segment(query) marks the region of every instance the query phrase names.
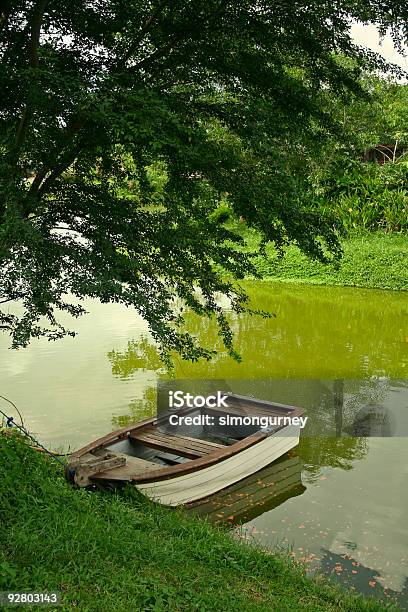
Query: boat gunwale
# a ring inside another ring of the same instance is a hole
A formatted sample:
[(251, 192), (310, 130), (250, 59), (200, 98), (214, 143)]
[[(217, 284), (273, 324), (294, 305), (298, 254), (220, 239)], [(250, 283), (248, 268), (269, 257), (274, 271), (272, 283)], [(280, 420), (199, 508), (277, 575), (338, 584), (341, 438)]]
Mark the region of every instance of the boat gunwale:
[[(228, 446), (215, 450), (211, 454), (177, 465), (162, 467), (158, 466), (158, 469), (130, 477), (126, 479), (107, 478), (102, 480), (117, 482), (121, 480), (133, 483), (141, 483), (145, 484), (157, 482), (189, 474), (226, 460), (235, 455), (271, 436), (273, 434), (259, 430), (253, 434)], [(152, 425), (158, 425), (162, 421), (166, 421), (166, 417), (161, 418), (156, 416), (144, 419), (132, 425), (125, 426), (98, 439), (71, 454), (71, 459), (78, 460), (85, 454), (107, 446), (113, 443), (118, 442), (130, 437), (132, 432), (146, 428)], [(300, 416), (304, 413), (300, 407), (276, 403), (244, 396), (229, 394), (230, 397), (256, 404), (261, 404), (266, 407), (284, 409), (291, 412), (291, 418)], [(289, 426), (287, 425), (281, 425), (272, 432), (274, 434)], [(187, 414), (196, 410), (196, 408), (183, 409), (183, 414)], [(98, 481), (98, 475), (93, 478)]]

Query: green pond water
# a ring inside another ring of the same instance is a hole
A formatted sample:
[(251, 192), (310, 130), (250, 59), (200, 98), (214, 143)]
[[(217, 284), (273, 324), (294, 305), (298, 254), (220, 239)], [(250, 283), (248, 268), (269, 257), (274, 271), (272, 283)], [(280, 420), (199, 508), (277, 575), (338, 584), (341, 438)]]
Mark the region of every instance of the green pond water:
[[(365, 594), (392, 599), (408, 610), (408, 415), (408, 294), (346, 288), (313, 287), (255, 282), (246, 284), (253, 306), (275, 313), (271, 319), (229, 313), (242, 363), (237, 363), (224, 354), (213, 323), (189, 316), (188, 327), (206, 345), (222, 351), (213, 361), (192, 364), (175, 359), (174, 378), (212, 381), (217, 388), (304, 407), (309, 419), (298, 447), (276, 463), (192, 510), (216, 522), (229, 522), (236, 534), (271, 548), (278, 547), (305, 561), (311, 571), (319, 570)], [(145, 322), (127, 308), (90, 301), (85, 304), (90, 314), (70, 324), (79, 334), (55, 343), (37, 339), (25, 350), (8, 351), (9, 339), (0, 334), (0, 394), (15, 402), (23, 414), (26, 426), (46, 444), (58, 449), (74, 449), (120, 425), (156, 412), (156, 384), (169, 378), (159, 362)]]

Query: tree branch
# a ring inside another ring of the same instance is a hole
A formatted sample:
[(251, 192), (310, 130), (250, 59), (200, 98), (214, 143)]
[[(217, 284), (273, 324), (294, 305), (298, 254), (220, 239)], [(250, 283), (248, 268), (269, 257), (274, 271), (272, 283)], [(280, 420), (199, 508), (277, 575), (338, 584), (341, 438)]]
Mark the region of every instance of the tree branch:
[[(191, 33), (191, 28), (186, 28), (181, 30), (169, 41), (161, 47), (157, 49), (149, 56), (141, 60), (134, 66), (131, 68), (137, 68), (144, 67), (156, 59), (161, 57), (168, 51), (170, 51), (190, 33)], [(221, 0), (221, 1), (217, 9), (213, 12), (211, 16), (210, 23), (217, 19), (222, 13), (225, 9), (228, 3), (228, 0)], [(197, 22), (193, 22), (196, 29), (198, 26)]]
[(48, 176), (44, 181), (41, 186), (38, 190), (38, 197), (40, 198), (49, 188), (51, 183), (63, 173), (75, 160), (79, 153), (81, 149), (82, 144), (79, 140), (72, 150), (67, 152), (61, 157), (60, 162), (56, 165)]
[(36, 68), (38, 67), (38, 49), (40, 37), (42, 20), (44, 15), (45, 10), (50, 0), (39, 0), (36, 9), (34, 13), (34, 18), (32, 26), (31, 34), (30, 49), (30, 63), (31, 67)]
[(168, 2), (163, 0), (158, 6), (154, 12), (149, 16), (143, 25), (139, 33), (139, 34), (130, 46), (128, 50), (125, 54), (119, 61), (119, 65), (123, 64), (124, 65), (130, 58), (144, 38), (150, 29), (151, 26), (161, 12), (164, 7)]
[(28, 125), (28, 118), (29, 120), (28, 114), (29, 116), (28, 106), (26, 105), (22, 113), (18, 127), (16, 132), (15, 141), (15, 149), (18, 150), (23, 142), (24, 138)]
[[(31, 35), (29, 49), (29, 64), (32, 69), (37, 69), (39, 64), (38, 55), (38, 49), (40, 37), (42, 20), (44, 15), (45, 10), (50, 0), (39, 0), (34, 12), (33, 20), (31, 28)], [(18, 150), (22, 144), (26, 133), (31, 113), (29, 111), (29, 106), (27, 103), (24, 109), (16, 132), (15, 145), (16, 150)]]
[(131, 68), (137, 68), (144, 67), (152, 62), (156, 59), (164, 56), (166, 52), (171, 50), (182, 40), (182, 36), (178, 35), (161, 47), (157, 49), (152, 54), (145, 58), (140, 61)]
[[(85, 124), (85, 121), (79, 119), (78, 114), (74, 114), (68, 122), (66, 127), (64, 136), (68, 144), (74, 137), (82, 128)], [(30, 195), (35, 195), (40, 191), (41, 185), (47, 174), (50, 170), (45, 163), (44, 166), (36, 175), (32, 183), (29, 191)], [(57, 156), (58, 159), (58, 153)]]

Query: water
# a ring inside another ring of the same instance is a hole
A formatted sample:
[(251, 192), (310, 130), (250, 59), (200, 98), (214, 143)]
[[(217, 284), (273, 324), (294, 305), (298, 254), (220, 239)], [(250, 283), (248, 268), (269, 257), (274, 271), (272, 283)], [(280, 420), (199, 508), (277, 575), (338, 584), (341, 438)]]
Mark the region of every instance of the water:
[[(247, 283), (253, 306), (273, 312), (277, 317), (267, 319), (229, 314), (243, 362), (237, 363), (222, 353), (212, 362), (191, 364), (175, 359), (175, 377), (222, 380), (230, 389), (305, 407), (311, 419), (297, 450), (235, 490), (222, 493), (205, 508), (212, 519), (243, 525), (233, 529), (269, 548), (281, 547), (304, 560), (312, 572), (318, 568), (364, 593), (396, 599), (408, 609), (408, 531), (405, 525), (408, 503), (408, 395), (406, 382), (408, 367), (408, 305), (407, 294), (369, 290), (255, 283)], [(23, 413), (27, 427), (53, 448), (76, 448), (129, 420), (155, 413), (157, 381), (166, 378), (143, 320), (126, 308), (89, 301), (86, 305), (91, 314), (71, 324), (79, 335), (53, 344), (40, 338), (27, 349), (9, 352), (7, 336), (0, 335), (0, 394), (11, 398)], [(376, 435), (393, 433), (396, 437), (351, 438), (357, 417), (367, 406), (381, 406), (381, 428)], [(222, 349), (212, 322), (203, 322), (190, 315), (188, 325), (206, 346)]]
[[(406, 609), (408, 602), (408, 537), (406, 523), (408, 503), (408, 453), (406, 440), (370, 438), (366, 445), (364, 457), (351, 462), (351, 469), (325, 466), (311, 477), (305, 470), (302, 475), (303, 484), (306, 488), (301, 496), (294, 497), (273, 510), (269, 510), (245, 524), (244, 535), (270, 548), (277, 545), (292, 552), (293, 556), (306, 562), (310, 570), (321, 569), (335, 579), (369, 595), (396, 600)], [(304, 454), (301, 446), (298, 453)]]

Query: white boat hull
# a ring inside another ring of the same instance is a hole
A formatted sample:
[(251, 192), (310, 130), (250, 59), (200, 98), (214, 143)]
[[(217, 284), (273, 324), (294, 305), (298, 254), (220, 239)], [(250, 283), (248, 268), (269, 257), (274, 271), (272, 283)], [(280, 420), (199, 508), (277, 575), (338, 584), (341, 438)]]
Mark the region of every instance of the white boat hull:
[(190, 473), (151, 483), (141, 483), (135, 485), (140, 491), (155, 501), (168, 506), (177, 506), (209, 496), (233, 484), (270, 464), (299, 443), (300, 427), (291, 425), (269, 436), (258, 443), (222, 461)]

